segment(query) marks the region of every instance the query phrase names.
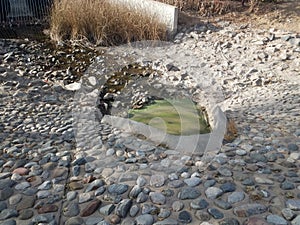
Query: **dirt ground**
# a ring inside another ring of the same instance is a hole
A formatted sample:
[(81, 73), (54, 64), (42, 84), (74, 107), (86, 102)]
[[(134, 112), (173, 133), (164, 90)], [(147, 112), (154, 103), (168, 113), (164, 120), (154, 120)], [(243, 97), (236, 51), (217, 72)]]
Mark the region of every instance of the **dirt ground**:
[(280, 30), (294, 32), (300, 35), (300, 0), (281, 0), (276, 3), (261, 3), (252, 9), (251, 10), (250, 3), (248, 3), (244, 6), (241, 5), (241, 2), (234, 2), (234, 7), (233, 12), (227, 13), (223, 15), (219, 15), (210, 17), (202, 17), (194, 13), (180, 13), (179, 18), (179, 24), (191, 25), (196, 23), (207, 22), (212, 22), (219, 20), (225, 20), (240, 24), (248, 24), (252, 26), (252, 27), (268, 29), (273, 28)]

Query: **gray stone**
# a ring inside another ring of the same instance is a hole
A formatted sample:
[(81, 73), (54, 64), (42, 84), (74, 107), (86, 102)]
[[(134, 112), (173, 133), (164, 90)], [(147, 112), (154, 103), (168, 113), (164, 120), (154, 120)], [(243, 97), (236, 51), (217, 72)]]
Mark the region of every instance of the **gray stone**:
[(222, 219), (224, 216), (224, 214), (219, 210), (215, 208), (210, 208), (209, 207), (208, 212), (214, 219)]
[(16, 185), (16, 181), (9, 179), (1, 179), (0, 182), (0, 190), (6, 189), (12, 187), (15, 183)]
[(136, 225), (152, 225), (154, 221), (154, 219), (152, 215), (148, 214), (143, 214), (145, 215), (141, 215), (137, 217), (136, 216), (135, 223), (136, 221)]
[(297, 216), (297, 217), (292, 220), (291, 224), (294, 225), (300, 225), (300, 215)]
[(16, 217), (20, 214), (16, 211), (18, 210), (12, 209), (5, 209), (1, 211), (0, 214), (0, 220), (4, 220), (8, 219), (12, 217)]
[(292, 220), (295, 216), (295, 214), (292, 210), (288, 208), (284, 208), (284, 210), (283, 208), (281, 212), (283, 216), (283, 217), (288, 220)]
[(165, 208), (161, 208), (159, 213), (158, 216), (159, 220), (161, 220), (167, 218), (171, 215), (171, 211), (170, 210)]
[(295, 189), (295, 184), (291, 182), (287, 181), (285, 181), (280, 185), (281, 189), (286, 190), (290, 190)]
[(160, 187), (164, 185), (165, 183), (166, 177), (165, 179), (164, 175), (156, 174), (157, 175), (152, 175), (150, 179), (150, 185), (156, 187)]
[(209, 204), (205, 199), (200, 198), (198, 199), (192, 200), (190, 204), (191, 208), (193, 209), (200, 210), (207, 208)]
[(231, 177), (232, 176), (232, 172), (227, 168), (225, 167), (222, 167), (218, 168), (218, 171), (220, 175), (227, 177)]
[(147, 201), (148, 197), (149, 196), (144, 193), (144, 192), (140, 192), (142, 193), (138, 193), (140, 194), (138, 195), (136, 200), (138, 204), (139, 203), (142, 203), (146, 201)]
[(120, 195), (124, 193), (128, 190), (128, 185), (124, 184), (113, 184), (108, 187), (108, 192), (112, 194), (116, 194)]
[(205, 195), (206, 193), (207, 198), (211, 199), (215, 199), (222, 195), (223, 193), (223, 192), (220, 188), (216, 187), (210, 187), (205, 190)]
[(129, 213), (131, 217), (135, 217), (139, 211), (140, 209), (141, 208), (137, 205), (133, 205), (130, 210)]
[(13, 189), (9, 187), (5, 188), (7, 189), (1, 190), (0, 191), (0, 201), (2, 201), (6, 200), (12, 196), (13, 194)]
[(243, 200), (244, 200), (245, 196), (244, 192), (235, 192), (231, 193), (228, 197), (228, 202), (232, 204), (239, 202)]
[(173, 211), (177, 212), (183, 209), (184, 205), (182, 201), (174, 201), (172, 205), (172, 207)]
[(236, 185), (234, 183), (230, 182), (227, 182), (223, 184), (220, 186), (220, 188), (224, 193), (228, 192), (232, 192), (236, 190)]
[(70, 202), (70, 203), (66, 205), (63, 209), (63, 212), (64, 216), (69, 217), (73, 217), (78, 215), (80, 211), (79, 206), (79, 204), (75, 202)]
[(21, 211), (20, 210), (20, 214), (18, 218), (18, 219), (22, 220), (26, 220), (31, 218), (33, 215), (34, 214), (32, 210), (30, 209), (25, 209)]
[(149, 197), (150, 195), (150, 200), (155, 204), (161, 205), (165, 204), (166, 200), (166, 197), (162, 194), (158, 192), (150, 192)]
[(290, 199), (286, 201), (286, 206), (291, 209), (294, 210), (299, 211), (300, 209), (300, 200)]
[(125, 218), (130, 209), (132, 205), (132, 200), (130, 199), (123, 199), (117, 206), (115, 211), (117, 215), (121, 217), (121, 218)]
[(219, 222), (219, 225), (240, 225), (239, 221), (233, 218), (227, 218)]
[(186, 211), (181, 211), (178, 216), (178, 221), (182, 223), (191, 223), (192, 221), (192, 217), (190, 213)]
[(141, 187), (145, 186), (147, 183), (147, 181), (145, 177), (141, 176), (139, 176), (136, 181), (137, 185)]
[(179, 192), (178, 197), (178, 198), (182, 200), (189, 199), (194, 199), (200, 196), (201, 195), (201, 191), (200, 193), (199, 189), (191, 187), (186, 187), (188, 188), (184, 188)]
[(72, 217), (68, 219), (65, 223), (65, 225), (85, 225), (85, 223), (83, 219), (79, 217)]
[(89, 201), (93, 199), (93, 197), (91, 193), (80, 193), (78, 198), (78, 202), (80, 203), (84, 203)]
[(68, 201), (70, 202), (71, 201), (75, 199), (77, 195), (77, 192), (75, 191), (70, 191), (66, 194), (68, 195), (66, 196)]
[(272, 214), (270, 215), (268, 215), (267, 218), (267, 222), (272, 223), (270, 224), (283, 225), (287, 225), (288, 223), (285, 219), (280, 216)]
[(137, 198), (138, 195), (142, 192), (142, 188), (138, 185), (135, 185), (131, 190), (129, 194), (129, 197), (132, 198)]
[(108, 204), (108, 205), (101, 207), (99, 210), (100, 213), (107, 216), (111, 214), (115, 208), (116, 207), (112, 204)]
[(152, 225), (178, 225), (178, 224), (177, 220), (169, 218), (161, 221), (159, 221), (156, 222)]
[(16, 194), (12, 196), (9, 198), (9, 203), (10, 205), (14, 205), (20, 202), (22, 198), (22, 195), (20, 194)]
[(85, 224), (88, 225), (95, 225), (104, 220), (104, 218), (97, 216), (90, 216), (85, 220)]
[(1, 225), (16, 225), (16, 221), (12, 219), (8, 219), (10, 220), (6, 220), (2, 222), (1, 221)]
[(247, 204), (235, 207), (233, 210), (234, 214), (240, 217), (249, 217), (253, 215), (260, 214), (261, 214), (267, 211), (267, 207), (261, 204), (255, 203), (251, 204)]
[(1, 211), (7, 208), (7, 205), (5, 201), (1, 201), (0, 204), (0, 211)]
[(223, 200), (215, 200), (214, 203), (216, 206), (222, 209), (227, 210), (231, 208), (232, 208), (231, 204)]
[(185, 183), (189, 186), (192, 187), (198, 186), (201, 182), (201, 179), (197, 177), (190, 177), (192, 178), (185, 179), (184, 182)]

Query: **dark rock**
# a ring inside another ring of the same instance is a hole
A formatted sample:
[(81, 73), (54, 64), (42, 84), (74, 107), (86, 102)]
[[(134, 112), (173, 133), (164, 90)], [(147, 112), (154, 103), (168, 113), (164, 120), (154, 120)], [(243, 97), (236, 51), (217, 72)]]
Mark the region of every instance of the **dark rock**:
[(2, 222), (1, 221), (1, 225), (16, 225), (16, 221), (12, 219), (8, 219), (10, 220), (6, 220)]
[(20, 214), (16, 211), (18, 210), (12, 209), (5, 209), (1, 211), (0, 214), (0, 220), (4, 220), (8, 219), (12, 217), (16, 217)]
[(220, 186), (220, 188), (224, 193), (228, 192), (232, 192), (236, 190), (236, 185), (234, 183), (228, 182), (223, 184)]
[(232, 208), (231, 204), (223, 200), (215, 200), (214, 203), (216, 206), (222, 209), (227, 210), (231, 208)]
[(288, 143), (288, 147), (287, 145), (289, 151), (293, 152), (297, 152), (299, 149), (298, 145), (291, 143), (289, 145)]
[(34, 214), (32, 210), (30, 209), (25, 209), (21, 211), (20, 210), (20, 214), (18, 218), (18, 219), (22, 220), (26, 220), (31, 218), (33, 215)]
[(22, 200), (18, 203), (16, 208), (18, 211), (21, 210), (25, 209), (32, 208), (35, 202), (35, 198), (30, 196), (23, 196)]
[(178, 198), (182, 200), (189, 199), (194, 199), (200, 196), (201, 195), (201, 191), (200, 193), (199, 189), (191, 187), (186, 187), (188, 188), (184, 188), (179, 192), (178, 197)]
[(6, 188), (2, 190), (0, 190), (0, 201), (2, 201), (6, 200), (12, 196), (13, 194), (13, 189), (9, 187)]
[(197, 199), (193, 200), (190, 204), (190, 205), (192, 209), (201, 210), (207, 208), (209, 204), (205, 199)]
[(7, 189), (9, 186), (9, 188), (16, 184), (16, 181), (8, 179), (3, 179), (1, 180), (0, 181), (0, 190)]
[(281, 189), (286, 190), (290, 190), (295, 189), (295, 184), (291, 182), (287, 181), (285, 181), (280, 185)]
[(224, 214), (219, 210), (215, 208), (209, 208), (208, 211), (209, 214), (212, 215), (213, 218), (218, 219), (222, 219), (224, 216)]
[(99, 210), (100, 213), (107, 216), (111, 214), (115, 208), (116, 207), (112, 204), (108, 204), (108, 205), (101, 207)]
[(124, 184), (113, 184), (108, 187), (108, 192), (112, 194), (116, 194), (120, 195), (124, 193), (128, 190), (128, 185)]
[(184, 223), (191, 223), (192, 221), (192, 217), (190, 213), (186, 211), (183, 211), (179, 213), (178, 217), (178, 221)]
[(123, 200), (117, 205), (116, 210), (115, 209), (117, 215), (123, 218), (125, 218), (130, 209), (130, 208), (132, 205), (132, 200), (128, 199), (125, 199)]

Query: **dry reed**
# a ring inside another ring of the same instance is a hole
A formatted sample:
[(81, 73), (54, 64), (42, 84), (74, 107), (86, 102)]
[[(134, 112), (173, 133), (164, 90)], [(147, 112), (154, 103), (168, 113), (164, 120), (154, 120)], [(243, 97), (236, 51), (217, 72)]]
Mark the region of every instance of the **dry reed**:
[(77, 39), (86, 38), (95, 44), (104, 46), (113, 45), (142, 40), (162, 40), (166, 39), (166, 26), (158, 22), (156, 18), (152, 17), (141, 12), (138, 12), (123, 6), (110, 3), (106, 0), (55, 0), (51, 15), (50, 35), (53, 40), (60, 41), (70, 39)]

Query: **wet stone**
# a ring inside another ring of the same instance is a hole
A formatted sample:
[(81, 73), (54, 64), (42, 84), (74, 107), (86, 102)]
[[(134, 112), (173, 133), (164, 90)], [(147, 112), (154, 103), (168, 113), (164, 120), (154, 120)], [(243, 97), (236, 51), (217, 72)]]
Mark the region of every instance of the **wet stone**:
[(273, 215), (268, 215), (267, 218), (267, 222), (272, 224), (281, 225), (287, 225), (288, 223), (285, 219), (280, 216), (276, 215), (275, 215), (271, 214)]
[(182, 223), (191, 223), (192, 221), (192, 217), (190, 213), (186, 211), (181, 211), (178, 216), (178, 221)]
[(30, 219), (33, 215), (34, 214), (32, 210), (30, 209), (25, 209), (21, 211), (20, 210), (20, 214), (18, 218), (21, 220), (25, 220)]
[(178, 198), (182, 200), (189, 199), (194, 199), (200, 196), (201, 194), (202, 193), (198, 189), (191, 187), (186, 187), (188, 188), (183, 188), (179, 194), (178, 193)]
[(219, 210), (215, 208), (210, 208), (209, 207), (208, 212), (214, 219), (222, 219), (224, 216), (224, 214)]
[(207, 198), (211, 199), (215, 199), (222, 195), (223, 193), (223, 192), (220, 188), (214, 187), (210, 187), (205, 190), (205, 195), (206, 193)]
[(192, 201), (191, 201), (190, 205), (192, 209), (201, 210), (207, 208), (209, 204), (205, 199), (199, 198), (201, 199), (196, 199)]
[(261, 204), (255, 203), (251, 204), (247, 204), (235, 207), (234, 210), (234, 214), (240, 217), (248, 217), (253, 215), (260, 214), (266, 212), (267, 208), (267, 207)]
[(143, 214), (145, 215), (141, 215), (137, 217), (136, 216), (135, 223), (136, 221), (136, 225), (152, 225), (154, 221), (154, 219), (152, 215), (148, 214)]

